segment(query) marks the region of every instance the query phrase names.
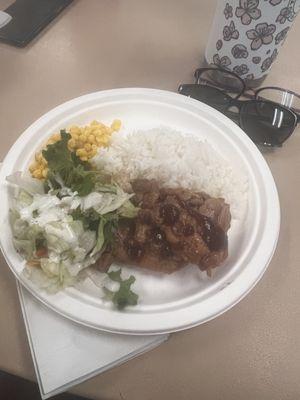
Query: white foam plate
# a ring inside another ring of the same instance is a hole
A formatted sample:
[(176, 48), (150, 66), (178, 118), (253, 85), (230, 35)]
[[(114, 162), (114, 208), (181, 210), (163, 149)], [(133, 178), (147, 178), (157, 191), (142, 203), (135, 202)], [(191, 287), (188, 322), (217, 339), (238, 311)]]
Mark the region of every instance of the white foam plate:
[[(228, 310), (243, 298), (259, 280), (268, 266), (276, 246), (280, 224), (280, 210), (276, 187), (268, 166), (256, 147), (240, 128), (216, 110), (200, 102), (171, 92), (149, 89), (118, 89), (93, 93), (74, 99), (59, 106), (44, 115), (27, 129), (14, 144), (5, 158), (0, 175), (0, 188), (1, 198), (0, 221), (1, 225), (0, 240), (3, 253), (11, 270), (26, 288), (37, 298), (49, 307), (64, 316), (85, 325), (106, 331), (130, 334), (157, 334), (187, 329), (212, 319)], [(171, 275), (164, 275), (151, 273), (137, 269), (123, 268), (125, 274), (133, 273), (136, 278), (135, 290), (140, 294), (140, 301), (138, 305), (121, 312), (113, 309), (111, 305), (100, 298), (97, 289), (87, 282), (76, 288), (69, 288), (52, 296), (34, 287), (20, 275), (25, 263), (13, 248), (8, 220), (8, 214), (11, 190), (5, 182), (5, 177), (17, 170), (26, 170), (35, 152), (51, 134), (72, 124), (88, 124), (94, 119), (109, 123), (116, 118), (120, 118), (127, 129), (147, 129), (162, 125), (194, 135), (209, 142), (222, 156), (230, 161), (234, 168), (242, 169), (248, 176), (249, 184), (249, 206), (245, 221), (235, 222), (229, 232), (229, 256), (224, 265), (216, 269), (212, 278), (203, 280), (196, 267), (189, 267)]]

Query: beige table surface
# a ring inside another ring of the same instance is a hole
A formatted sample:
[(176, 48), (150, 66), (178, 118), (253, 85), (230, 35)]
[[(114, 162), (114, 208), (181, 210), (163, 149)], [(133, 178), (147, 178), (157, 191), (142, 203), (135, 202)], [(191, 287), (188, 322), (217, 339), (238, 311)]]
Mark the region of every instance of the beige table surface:
[[(298, 130), (282, 149), (266, 156), (278, 187), (282, 213), (282, 225), (277, 251), (264, 277), (250, 295), (230, 311), (213, 321), (185, 332), (173, 334), (170, 340), (155, 350), (74, 388), (74, 392), (95, 399), (118, 400), (162, 399), (249, 400), (298, 400), (300, 396), (300, 218), (300, 139)], [(9, 148), (25, 128), (46, 111), (68, 99), (93, 91), (109, 88), (136, 86), (176, 90), (180, 82), (191, 82), (193, 71), (201, 61), (214, 11), (215, 1), (185, 0), (82, 0), (75, 2), (26, 49), (17, 49), (0, 43), (0, 158), (4, 157)], [(0, 268), (0, 369), (31, 379), (35, 378), (20, 309), (14, 278), (1, 257)], [(299, 16), (266, 82), (300, 91), (299, 63), (300, 18)], [(0, 0), (0, 9), (12, 2)]]

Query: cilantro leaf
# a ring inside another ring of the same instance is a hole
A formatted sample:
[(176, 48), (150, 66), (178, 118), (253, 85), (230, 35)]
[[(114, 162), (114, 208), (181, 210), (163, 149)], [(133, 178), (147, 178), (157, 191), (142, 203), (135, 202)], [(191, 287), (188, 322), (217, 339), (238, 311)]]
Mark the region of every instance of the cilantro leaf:
[(71, 135), (64, 130), (60, 130), (61, 139), (53, 144), (49, 144), (46, 149), (42, 151), (43, 156), (47, 161), (49, 170), (48, 177), (49, 182), (55, 187), (55, 176), (59, 175), (65, 185), (73, 191), (77, 191), (80, 196), (85, 196), (93, 191), (95, 184), (95, 176), (94, 172), (89, 170), (89, 165), (87, 162), (83, 162), (75, 153), (69, 150), (68, 146), (68, 142), (71, 137)]
[(121, 273), (121, 268), (119, 268), (119, 269), (115, 271), (111, 271), (107, 273), (107, 274), (111, 280), (116, 282), (120, 283), (122, 282)]
[(47, 149), (42, 152), (45, 159), (47, 160), (49, 169), (54, 172), (59, 172), (65, 169), (67, 169), (81, 164), (81, 160), (76, 154), (71, 152), (68, 148), (68, 142), (71, 138), (71, 135), (64, 130), (60, 130), (61, 139), (56, 142), (52, 144), (47, 145)]
[(137, 304), (138, 300), (138, 295), (131, 290), (131, 286), (135, 281), (135, 277), (131, 275), (128, 279), (123, 280), (121, 276), (121, 269), (109, 272), (107, 274), (111, 280), (120, 283), (119, 291), (114, 292), (106, 288), (104, 288), (106, 294), (109, 299), (113, 302), (116, 307), (120, 310), (124, 309), (125, 307), (129, 305), (133, 306)]
[(105, 242), (106, 245), (111, 244), (112, 244), (114, 237), (114, 235), (118, 227), (119, 217), (117, 213), (111, 212), (113, 213), (108, 213), (101, 217), (105, 220), (104, 230)]

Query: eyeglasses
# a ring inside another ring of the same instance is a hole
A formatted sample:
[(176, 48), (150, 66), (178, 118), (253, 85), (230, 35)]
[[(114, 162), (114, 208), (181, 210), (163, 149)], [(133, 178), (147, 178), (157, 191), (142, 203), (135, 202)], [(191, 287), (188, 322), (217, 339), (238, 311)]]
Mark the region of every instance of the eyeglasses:
[[(246, 91), (246, 86), (243, 80), (239, 76), (232, 72), (219, 68), (203, 68), (195, 70), (195, 76), (196, 82), (193, 84), (184, 84), (180, 85), (178, 91), (182, 94), (201, 101), (213, 107), (238, 123), (250, 138), (258, 145), (276, 147), (281, 147), (283, 143), (287, 140), (294, 130), (300, 120), (300, 95), (284, 89), (276, 87), (264, 87), (252, 92)], [(252, 100), (238, 100), (242, 95), (248, 98)]]

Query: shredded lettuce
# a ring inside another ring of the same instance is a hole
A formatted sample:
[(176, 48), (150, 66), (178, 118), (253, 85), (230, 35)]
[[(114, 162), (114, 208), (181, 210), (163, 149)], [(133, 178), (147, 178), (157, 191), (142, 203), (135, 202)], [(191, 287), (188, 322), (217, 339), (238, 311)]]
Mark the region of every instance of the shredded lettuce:
[(27, 259), (31, 259), (33, 257), (35, 250), (35, 244), (33, 240), (27, 239), (13, 238), (13, 244), (16, 250), (21, 254)]
[(87, 196), (82, 198), (81, 207), (82, 211), (86, 211), (92, 207), (98, 214), (103, 215), (113, 212), (117, 210), (124, 205), (129, 202), (129, 200), (132, 196), (132, 194), (129, 194), (123, 191), (119, 186), (109, 185), (110, 190), (108, 190), (108, 186), (99, 186), (98, 190), (103, 192), (92, 192)]
[(88, 230), (84, 231), (80, 237), (79, 243), (81, 247), (85, 250), (86, 253), (89, 253), (94, 247), (96, 243), (96, 233), (93, 231)]
[(99, 223), (97, 237), (97, 241), (95, 246), (91, 254), (92, 255), (94, 255), (103, 251), (107, 246), (108, 245), (112, 244), (114, 233), (116, 231), (118, 223), (118, 215), (114, 213), (110, 213), (100, 217), (100, 221)]
[(31, 205), (33, 201), (33, 195), (29, 194), (29, 193), (22, 189), (21, 189), (18, 194), (17, 199), (18, 208), (21, 209), (22, 209)]
[(133, 218), (137, 216), (139, 209), (138, 207), (134, 206), (132, 202), (130, 200), (126, 200), (122, 205), (117, 211), (120, 216), (126, 218)]
[(117, 193), (116, 194), (108, 193), (103, 193), (102, 202), (98, 205), (93, 207), (97, 213), (98, 212), (101, 215), (106, 215), (104, 214), (110, 213), (117, 210), (126, 202), (132, 197), (132, 195), (124, 192), (122, 189), (118, 187), (117, 189)]
[(97, 207), (101, 206), (101, 205), (103, 201), (103, 194), (95, 192), (93, 192), (88, 195), (82, 198), (81, 203), (81, 209), (84, 211), (86, 211), (92, 208), (97, 209)]
[(100, 252), (101, 251), (103, 247), (105, 242), (104, 231), (104, 227), (106, 223), (105, 219), (103, 218), (101, 218), (99, 223), (97, 235), (97, 241), (95, 247), (94, 247), (92, 252), (91, 255), (95, 255), (95, 254)]
[(28, 173), (23, 173), (19, 171), (18, 171), (14, 173), (13, 174), (6, 177), (7, 182), (17, 186), (27, 192), (31, 194), (37, 194), (35, 193), (43, 194), (44, 192), (44, 187), (43, 183), (39, 180), (31, 177), (32, 176)]
[(45, 290), (49, 293), (55, 293), (65, 288), (66, 287), (74, 285), (76, 282), (76, 277), (71, 275), (66, 265), (62, 262), (56, 263), (47, 259), (41, 259), (40, 264), (41, 268), (36, 267), (32, 267), (26, 266), (22, 272), (25, 277), (33, 282), (38, 287)]
[(117, 185), (112, 183), (113, 184), (103, 184), (100, 179), (99, 181), (96, 181), (95, 186), (95, 191), (98, 192), (103, 193), (107, 192), (115, 194), (117, 194)]
[(9, 218), (12, 231), (14, 237), (17, 238), (26, 238), (26, 236), (28, 229), (28, 224), (27, 222), (20, 219), (20, 215), (18, 211), (15, 209), (11, 209), (9, 212)]
[[(23, 272), (25, 276), (41, 288), (51, 293), (55, 293), (65, 287), (74, 285), (78, 281), (89, 275), (83, 272), (95, 264), (105, 249), (113, 247), (113, 240), (120, 218), (134, 218), (139, 211), (130, 200), (133, 195), (125, 192), (100, 171), (93, 171), (89, 163), (81, 161), (79, 157), (67, 147), (70, 136), (64, 129), (61, 133), (61, 140), (48, 146), (42, 153), (48, 164), (49, 173), (45, 182), (33, 178), (28, 174), (18, 172), (7, 177), (7, 181), (19, 188), (18, 193), (14, 200), (9, 216), (14, 246), (27, 262)], [(137, 295), (130, 289), (135, 279), (132, 275), (124, 281), (119, 272), (109, 272), (106, 276), (108, 281), (119, 287), (111, 292), (108, 282), (105, 292), (119, 309), (137, 303)]]
[(26, 260), (30, 259), (33, 257), (36, 250), (36, 241), (42, 238), (42, 229), (37, 225), (30, 226), (28, 223), (20, 218), (20, 215), (17, 210), (10, 210), (10, 222), (13, 235), (13, 242), (14, 246), (19, 253), (23, 255)]

